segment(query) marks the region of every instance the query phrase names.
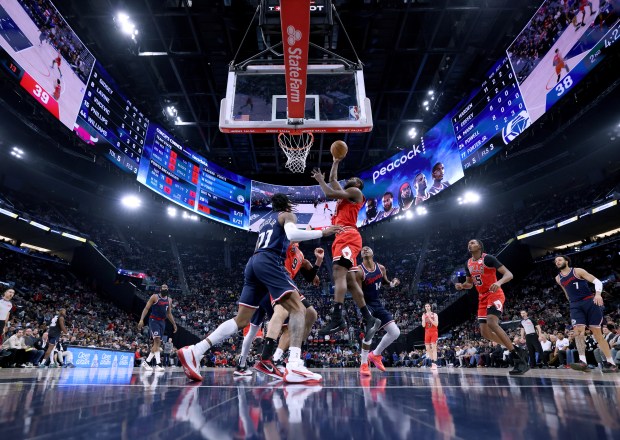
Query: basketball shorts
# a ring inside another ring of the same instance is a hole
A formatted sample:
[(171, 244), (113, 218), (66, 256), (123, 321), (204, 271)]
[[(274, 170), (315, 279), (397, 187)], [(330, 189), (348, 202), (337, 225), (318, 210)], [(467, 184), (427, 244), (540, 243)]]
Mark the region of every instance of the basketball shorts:
[(479, 323), (486, 323), (487, 319), (487, 315), (490, 314), (500, 317), (503, 311), (503, 307), (505, 300), (505, 296), (503, 291), (498, 291), (494, 292), (488, 292), (484, 294), (479, 294), (478, 317)]
[(436, 327), (431, 328), (433, 329), (429, 329), (425, 330), (425, 344), (436, 344), (436, 343), (438, 339), (438, 331)]
[(243, 306), (258, 309), (263, 299), (267, 296), (272, 304), (281, 301), (286, 295), (299, 290), (285, 269), (281, 258), (274, 254), (267, 252), (261, 252), (255, 254), (251, 257), (246, 265), (244, 273), (244, 286), (240, 297), (239, 304)]
[(592, 327), (600, 327), (604, 319), (603, 308), (604, 307), (594, 304), (593, 298), (589, 298), (584, 300), (570, 303), (570, 316), (572, 325), (584, 325)]
[(152, 338), (162, 338), (165, 332), (165, 327), (166, 321), (164, 320), (158, 320), (151, 318), (149, 320), (149, 327), (150, 333)]
[(59, 336), (48, 336), (48, 342), (50, 345), (54, 345), (58, 342)]
[(357, 259), (362, 247), (362, 239), (357, 229), (350, 227), (343, 232), (338, 234), (337, 234), (332, 246), (332, 250), (333, 262), (338, 264), (348, 269), (352, 272), (358, 271), (357, 263)]
[(367, 302), (367, 306), (372, 316), (381, 320), (381, 325), (380, 329), (382, 329), (386, 326), (391, 322), (395, 322), (392, 314), (386, 310), (384, 306), (379, 302)]

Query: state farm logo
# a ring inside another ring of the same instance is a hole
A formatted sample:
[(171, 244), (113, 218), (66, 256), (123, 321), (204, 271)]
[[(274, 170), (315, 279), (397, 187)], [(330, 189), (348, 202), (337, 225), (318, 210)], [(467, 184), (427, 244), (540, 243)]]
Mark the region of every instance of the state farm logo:
[(295, 29), (294, 26), (290, 25), (287, 28), (287, 32), (288, 36), (287, 38), (288, 44), (292, 46), (293, 45), (298, 41), (301, 39), (302, 35), (300, 31)]

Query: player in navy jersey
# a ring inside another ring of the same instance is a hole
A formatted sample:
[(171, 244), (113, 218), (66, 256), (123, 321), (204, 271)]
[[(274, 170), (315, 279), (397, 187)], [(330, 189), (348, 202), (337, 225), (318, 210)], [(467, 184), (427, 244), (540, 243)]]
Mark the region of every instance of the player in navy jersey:
[(184, 368), (186, 374), (191, 380), (201, 381), (200, 369), (200, 359), (210, 348), (228, 338), (249, 324), (252, 316), (265, 296), (269, 295), (273, 303), (282, 305), (289, 313), (290, 353), (284, 376), (284, 381), (297, 383), (323, 380), (321, 376), (306, 369), (301, 358), (301, 345), (303, 337), (306, 310), (297, 287), (291, 279), (284, 266), (284, 262), (290, 241), (304, 241), (334, 234), (343, 230), (341, 226), (331, 226), (321, 231), (302, 231), (297, 229), (296, 223), (297, 219), (293, 212), (293, 206), (286, 194), (275, 194), (271, 199), (273, 210), (264, 220), (260, 229), (254, 253), (247, 262), (244, 273), (244, 286), (240, 297), (238, 311), (236, 317), (223, 323), (203, 340), (195, 345), (184, 347), (177, 351), (178, 357)]
[(144, 324), (144, 320), (150, 308), (149, 323), (150, 334), (153, 339), (153, 344), (146, 360), (143, 360), (141, 366), (147, 370), (153, 370), (149, 364), (154, 356), (156, 363), (155, 371), (165, 371), (161, 364), (161, 343), (165, 330), (165, 323), (167, 318), (172, 323), (175, 334), (178, 329), (172, 314), (172, 301), (168, 294), (168, 285), (162, 284), (159, 294), (152, 294), (143, 310), (138, 325), (138, 329), (142, 330)]
[[(480, 239), (473, 239), (468, 242), (468, 250), (471, 254), (471, 258), (466, 262), (466, 283), (455, 283), (456, 290), (470, 289), (475, 286), (479, 296), (478, 319), (482, 336), (505, 347), (510, 351), (515, 365), (509, 374), (520, 375), (528, 371), (527, 354), (524, 350), (514, 345), (508, 336), (499, 324), (499, 319), (502, 313), (505, 297), (501, 286), (513, 278), (512, 274), (495, 256), (484, 253), (484, 247)], [(502, 279), (497, 280), (497, 271), (502, 275)]]
[[(554, 259), (556, 267), (560, 271), (555, 280), (564, 292), (570, 304), (570, 312), (571, 322), (574, 328), (576, 346), (579, 353), (580, 361), (569, 366), (574, 369), (581, 371), (588, 371), (586, 356), (585, 327), (588, 326), (597, 342), (599, 347), (606, 357), (607, 361), (603, 365), (603, 372), (608, 373), (617, 371), (609, 345), (602, 334), (601, 327), (604, 318), (603, 313), (602, 282), (582, 268), (570, 268), (570, 258), (566, 256), (559, 256)], [(588, 282), (593, 283), (595, 288), (594, 294), (590, 289)]]
[(356, 279), (362, 289), (364, 295), (364, 299), (368, 308), (374, 317), (381, 320), (381, 325), (380, 329), (385, 329), (386, 333), (377, 346), (374, 351), (370, 352), (370, 347), (372, 343), (372, 338), (365, 337), (362, 344), (360, 374), (363, 376), (371, 376), (368, 361), (371, 361), (380, 371), (385, 371), (381, 355), (382, 351), (386, 348), (400, 336), (400, 331), (393, 318), (392, 314), (388, 312), (380, 301), (379, 297), (383, 285), (388, 285), (393, 288), (399, 285), (400, 281), (396, 278), (389, 280), (384, 266), (375, 262), (373, 250), (369, 246), (365, 246), (361, 249), (362, 263), (358, 268), (362, 269), (356, 272)]

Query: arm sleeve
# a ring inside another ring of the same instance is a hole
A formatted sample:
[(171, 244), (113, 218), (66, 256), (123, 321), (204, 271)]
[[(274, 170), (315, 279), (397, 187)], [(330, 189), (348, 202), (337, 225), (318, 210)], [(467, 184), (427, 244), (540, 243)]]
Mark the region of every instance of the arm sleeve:
[(492, 255), (486, 255), (484, 259), (484, 265), (488, 267), (492, 267), (496, 269), (504, 265), (494, 256)]
[(468, 268), (467, 263), (465, 266), (465, 273), (467, 277), (471, 277), (471, 274)]
[(291, 241), (303, 241), (315, 239), (322, 237), (322, 230), (304, 231), (297, 229), (294, 223), (289, 222), (284, 224), (284, 228), (287, 238)]
[(313, 265), (312, 269), (306, 269), (302, 267), (300, 270), (300, 272), (303, 276), (306, 281), (311, 282), (312, 282), (317, 274), (320, 267), (315, 265)]

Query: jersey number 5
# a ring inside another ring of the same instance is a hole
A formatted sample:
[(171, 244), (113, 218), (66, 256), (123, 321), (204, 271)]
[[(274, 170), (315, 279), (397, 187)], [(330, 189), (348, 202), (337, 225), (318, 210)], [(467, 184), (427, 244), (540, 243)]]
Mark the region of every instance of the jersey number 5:
[(474, 284), (478, 286), (484, 285), (480, 275), (475, 275), (474, 278)]

